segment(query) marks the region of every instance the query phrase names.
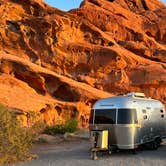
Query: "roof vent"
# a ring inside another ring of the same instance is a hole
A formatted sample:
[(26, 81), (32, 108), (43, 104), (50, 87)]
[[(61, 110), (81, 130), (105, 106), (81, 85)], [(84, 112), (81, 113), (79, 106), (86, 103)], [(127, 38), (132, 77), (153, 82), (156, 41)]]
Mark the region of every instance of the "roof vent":
[(144, 93), (136, 92), (131, 92), (133, 93), (129, 93), (125, 96), (132, 97), (143, 98), (147, 98), (146, 97)]

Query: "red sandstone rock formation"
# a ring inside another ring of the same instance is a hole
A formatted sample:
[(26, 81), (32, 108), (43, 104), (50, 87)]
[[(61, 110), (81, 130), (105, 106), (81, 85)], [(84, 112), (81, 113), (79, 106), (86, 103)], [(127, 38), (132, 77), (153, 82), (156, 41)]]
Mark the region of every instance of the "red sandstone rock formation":
[(84, 0), (79, 9), (72, 10), (68, 12), (64, 12), (49, 6), (41, 0), (0, 0), (0, 51), (0, 103), (20, 111), (26, 115), (30, 111), (35, 111), (40, 112), (43, 119), (49, 124), (53, 124), (70, 117), (77, 117), (80, 121), (80, 126), (86, 126), (88, 121), (89, 111), (91, 106), (97, 99), (110, 96), (111, 94), (126, 93), (132, 91), (138, 91), (143, 92), (148, 96), (159, 99), (166, 104), (166, 10), (166, 6), (157, 0)]

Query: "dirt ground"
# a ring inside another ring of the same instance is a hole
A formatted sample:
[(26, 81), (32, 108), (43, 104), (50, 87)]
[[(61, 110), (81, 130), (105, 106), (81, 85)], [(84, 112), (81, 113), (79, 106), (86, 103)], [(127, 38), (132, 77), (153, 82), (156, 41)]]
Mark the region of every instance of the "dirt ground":
[(161, 147), (157, 148), (159, 149), (154, 151), (148, 150), (141, 150), (135, 155), (128, 151), (123, 151), (116, 153), (110, 154), (112, 155), (104, 154), (100, 155), (98, 160), (96, 161), (91, 160), (89, 151), (90, 147), (90, 141), (88, 140), (82, 139), (78, 139), (76, 140), (68, 141), (64, 141), (59, 143), (49, 144), (45, 144), (35, 145), (32, 151), (38, 155), (37, 159), (30, 162), (24, 163), (19, 164), (19, 166), (106, 166), (104, 165), (111, 166), (162, 166), (166, 166), (166, 140), (162, 143)]

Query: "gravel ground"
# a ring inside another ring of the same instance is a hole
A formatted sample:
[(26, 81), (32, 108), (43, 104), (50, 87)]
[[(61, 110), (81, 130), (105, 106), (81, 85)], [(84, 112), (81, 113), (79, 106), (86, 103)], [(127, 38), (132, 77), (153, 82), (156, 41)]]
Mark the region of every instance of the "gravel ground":
[(77, 140), (69, 142), (64, 142), (57, 144), (45, 144), (34, 147), (33, 152), (39, 155), (37, 159), (27, 163), (23, 163), (18, 166), (166, 166), (166, 141), (164, 141), (159, 149), (154, 151), (146, 150), (141, 150), (135, 155), (131, 154), (131, 152), (127, 151), (120, 152), (118, 153), (114, 153), (110, 155), (104, 154), (100, 155), (98, 160), (96, 161), (91, 160), (89, 150), (90, 146), (90, 142), (87, 140)]

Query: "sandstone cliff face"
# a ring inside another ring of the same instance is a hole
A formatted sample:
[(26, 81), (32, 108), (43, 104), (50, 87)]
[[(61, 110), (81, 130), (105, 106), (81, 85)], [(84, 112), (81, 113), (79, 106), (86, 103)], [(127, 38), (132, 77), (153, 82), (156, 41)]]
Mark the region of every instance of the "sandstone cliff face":
[(67, 117), (76, 117), (80, 122), (80, 126), (87, 126), (90, 108), (97, 99), (131, 91), (138, 91), (143, 92), (148, 96), (159, 99), (166, 104), (166, 6), (156, 0), (84, 0), (79, 9), (72, 10), (68, 12), (64, 12), (49, 6), (41, 0), (0, 0), (0, 14), (1, 18), (0, 35), (0, 92), (0, 102), (16, 110), (21, 110), (26, 116), (29, 111), (37, 111), (48, 124), (53, 124), (65, 119)]

